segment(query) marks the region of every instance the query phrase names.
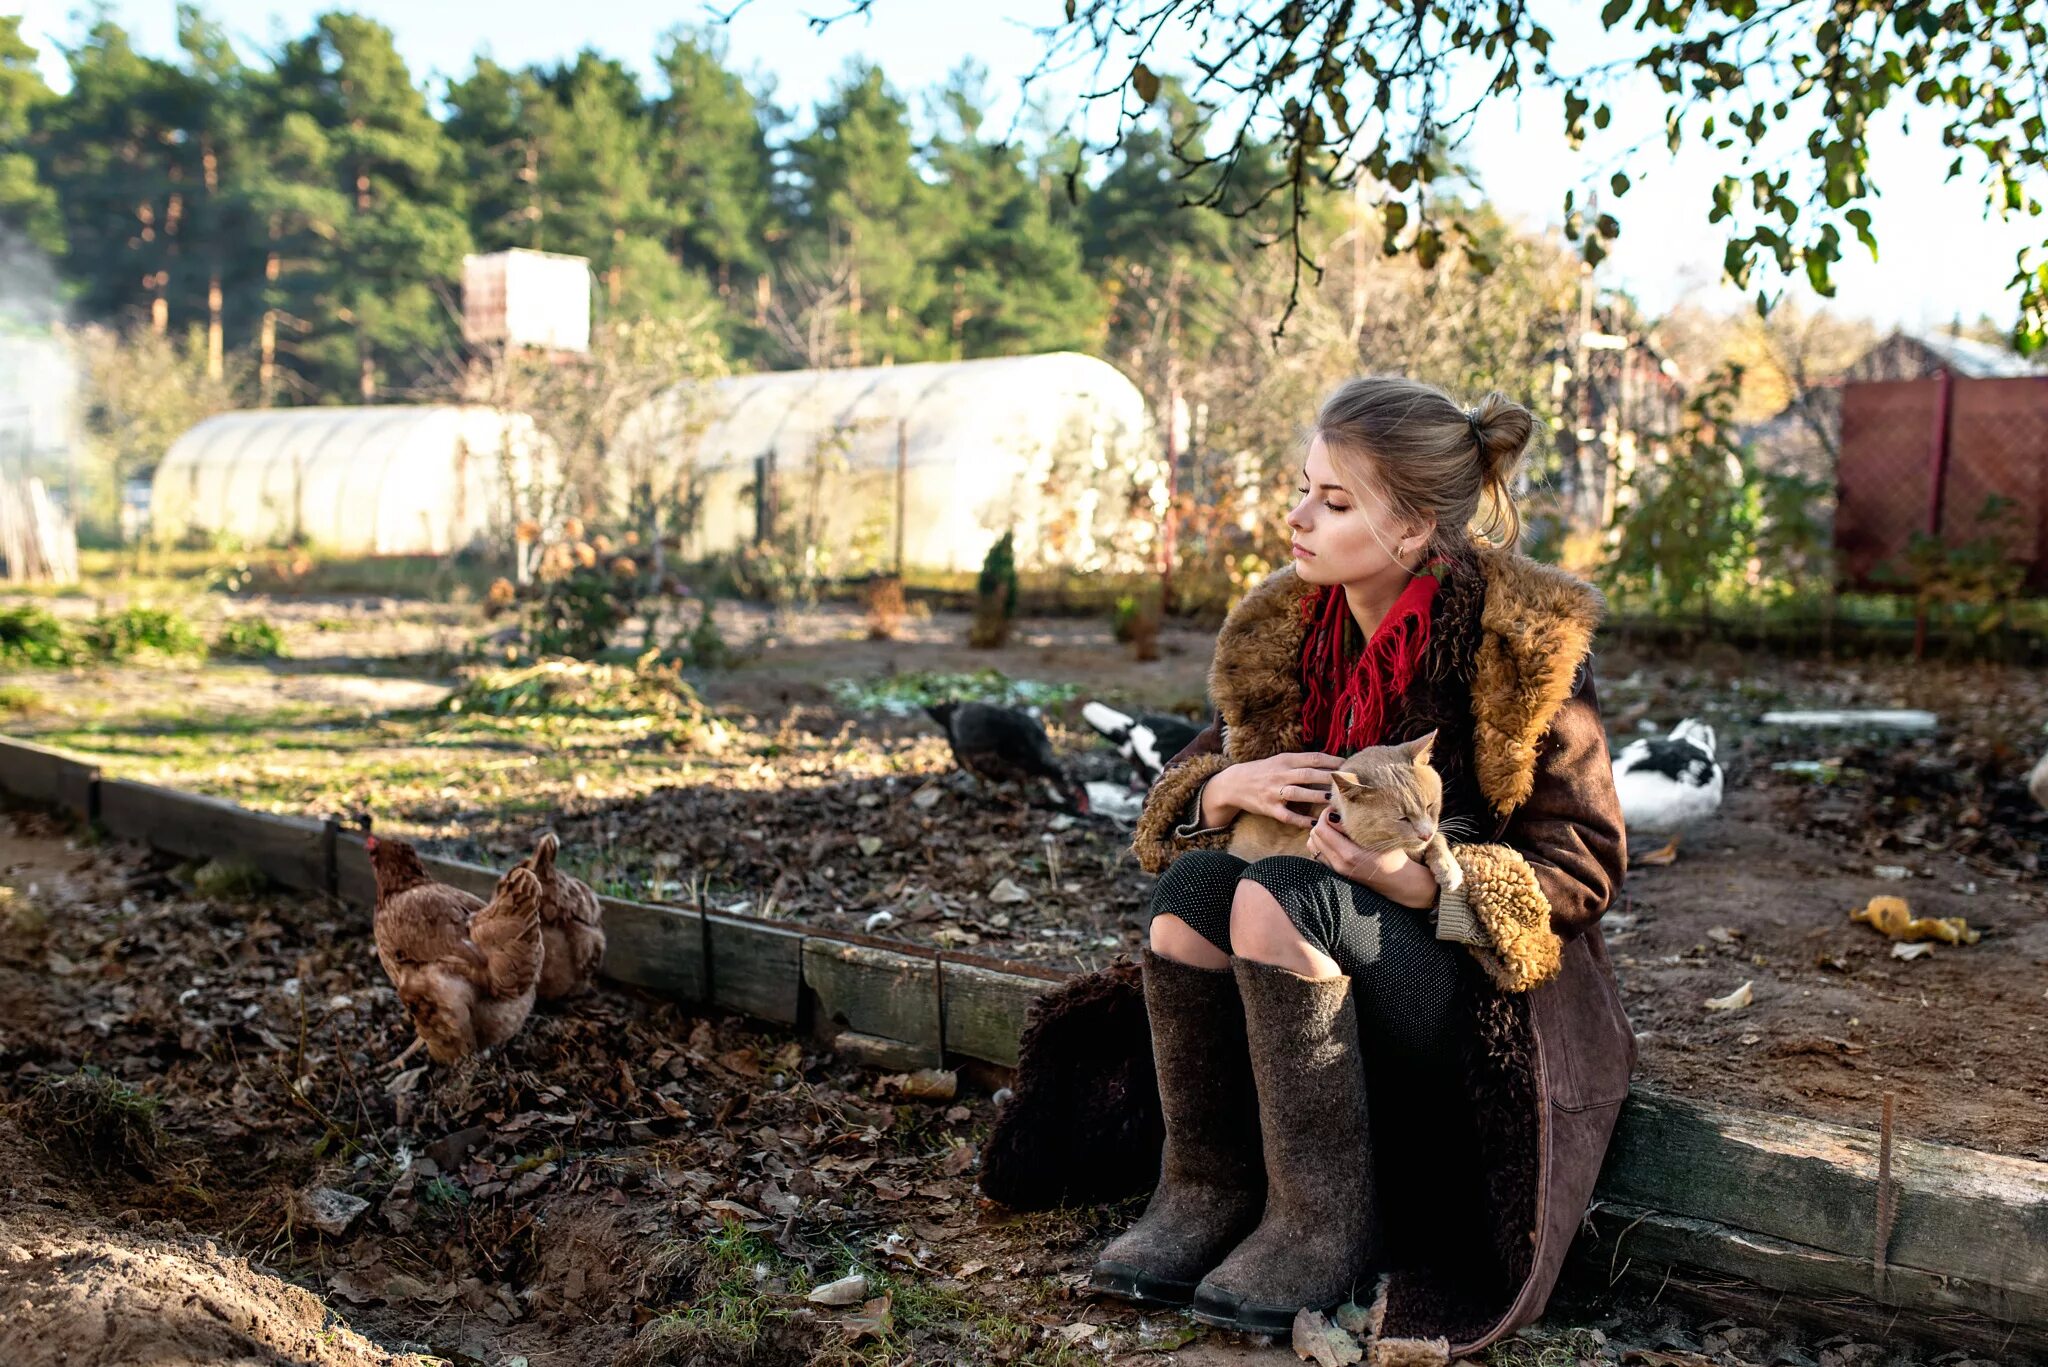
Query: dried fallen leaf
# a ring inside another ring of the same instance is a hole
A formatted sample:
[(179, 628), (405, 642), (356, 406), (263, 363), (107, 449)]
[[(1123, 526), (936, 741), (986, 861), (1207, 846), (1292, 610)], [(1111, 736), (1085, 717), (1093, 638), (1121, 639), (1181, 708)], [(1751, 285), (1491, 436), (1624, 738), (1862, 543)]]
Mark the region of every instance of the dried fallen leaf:
[(1905, 899), (1894, 896), (1881, 895), (1872, 898), (1866, 906), (1849, 912), (1850, 919), (1870, 925), (1894, 941), (1918, 941), (1935, 940), (1952, 945), (1978, 943), (1982, 933), (1971, 929), (1963, 917), (1915, 917)]
[(957, 1177), (973, 1165), (976, 1157), (976, 1149), (973, 1145), (963, 1144), (952, 1147), (939, 1165), (940, 1175), (947, 1177)]
[(1706, 933), (1708, 939), (1718, 944), (1731, 945), (1743, 937), (1744, 932), (1738, 929), (1717, 926), (1709, 929)]
[(865, 857), (872, 857), (882, 849), (883, 842), (879, 837), (871, 836), (860, 836), (857, 841), (857, 845), (861, 854)]
[(1737, 1010), (1750, 1006), (1754, 1002), (1753, 983), (1748, 981), (1724, 997), (1708, 999), (1704, 1004), (1707, 1009), (1724, 1011)]
[(1910, 961), (1933, 953), (1934, 944), (1924, 941), (1910, 943), (1904, 942), (1894, 943), (1891, 950), (1891, 957), (1903, 961)]
[(864, 1274), (855, 1273), (836, 1281), (814, 1288), (806, 1298), (812, 1303), (836, 1307), (854, 1305), (866, 1299), (867, 1281)]
[(1073, 1347), (1089, 1337), (1097, 1330), (1098, 1326), (1083, 1320), (1061, 1327), (1055, 1332), (1066, 1346)]
[(1298, 1357), (1304, 1360), (1313, 1360), (1321, 1367), (1345, 1367), (1363, 1361), (1363, 1350), (1350, 1334), (1332, 1323), (1321, 1313), (1304, 1306), (1296, 1314), (1292, 1327), (1292, 1346)]
[(839, 1322), (846, 1331), (850, 1342), (857, 1342), (864, 1337), (888, 1334), (893, 1329), (893, 1318), (891, 1312), (892, 1296), (885, 1294), (865, 1303), (860, 1314)]
[(878, 1090), (884, 1093), (893, 1093), (907, 1100), (931, 1102), (948, 1102), (953, 1100), (958, 1090), (958, 1074), (951, 1070), (922, 1069), (909, 1074), (887, 1075), (877, 1081)]
[(1031, 894), (1009, 878), (1005, 877), (997, 882), (988, 894), (988, 899), (991, 903), (1002, 905), (1026, 903), (1031, 900)]
[(1346, 1301), (1331, 1312), (1331, 1318), (1341, 1328), (1352, 1335), (1362, 1337), (1367, 1333), (1370, 1321), (1369, 1308), (1359, 1305), (1354, 1301)]

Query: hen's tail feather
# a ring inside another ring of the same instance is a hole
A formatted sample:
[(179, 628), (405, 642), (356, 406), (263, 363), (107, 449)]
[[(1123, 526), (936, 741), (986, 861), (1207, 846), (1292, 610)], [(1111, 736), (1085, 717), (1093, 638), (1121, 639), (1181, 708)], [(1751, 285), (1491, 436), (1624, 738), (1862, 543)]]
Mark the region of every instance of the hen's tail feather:
[(534, 986), (541, 968), (543, 950), (539, 914), (542, 891), (538, 878), (527, 868), (515, 867), (500, 880), (494, 899), (475, 914), (470, 926), (471, 938), (485, 956), (489, 990), (500, 996), (516, 995)]
[(554, 833), (550, 832), (542, 835), (536, 845), (533, 854), (526, 863), (544, 883), (553, 872), (559, 847), (559, 839)]

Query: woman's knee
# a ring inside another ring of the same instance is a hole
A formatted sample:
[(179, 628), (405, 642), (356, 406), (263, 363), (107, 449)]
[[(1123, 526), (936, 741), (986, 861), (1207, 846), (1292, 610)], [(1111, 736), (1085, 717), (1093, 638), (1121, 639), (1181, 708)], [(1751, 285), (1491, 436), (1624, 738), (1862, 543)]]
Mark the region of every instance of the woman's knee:
[(1239, 875), (1245, 866), (1244, 861), (1221, 850), (1203, 849), (1182, 853), (1159, 877), (1151, 896), (1151, 907), (1154, 914), (1165, 912), (1178, 914), (1177, 907), (1227, 905)]
[(1153, 916), (1148, 927), (1148, 943), (1153, 953), (1178, 962), (1204, 968), (1228, 967), (1230, 953), (1228, 944), (1218, 946), (1212, 937), (1170, 912), (1160, 912)]
[(1244, 878), (1237, 883), (1231, 902), (1229, 921), (1233, 944), (1289, 942), (1307, 938), (1289, 909), (1265, 886), (1249, 878)]
[(1242, 916), (1246, 922), (1275, 933), (1291, 933), (1299, 937), (1315, 940), (1314, 928), (1300, 907), (1300, 898), (1290, 896), (1284, 900), (1276, 889), (1292, 887), (1298, 879), (1289, 876), (1293, 871), (1283, 866), (1312, 862), (1290, 856), (1279, 856), (1257, 861), (1244, 867), (1233, 892), (1231, 920), (1234, 926)]

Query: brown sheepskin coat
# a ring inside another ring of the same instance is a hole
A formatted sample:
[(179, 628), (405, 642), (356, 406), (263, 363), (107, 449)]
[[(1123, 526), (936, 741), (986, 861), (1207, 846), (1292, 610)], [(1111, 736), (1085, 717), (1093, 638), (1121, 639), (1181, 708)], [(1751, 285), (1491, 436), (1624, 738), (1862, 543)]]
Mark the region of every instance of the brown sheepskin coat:
[[(1450, 1363), (1539, 1318), (1590, 1197), (1634, 1063), (1635, 1046), (1597, 925), (1626, 870), (1623, 827), (1588, 659), (1602, 604), (1598, 592), (1567, 574), (1510, 552), (1478, 547), (1443, 578), (1423, 669), (1388, 719), (1389, 743), (1439, 731), (1432, 760), (1445, 777), (1445, 815), (1467, 817), (1476, 843), (1453, 848), (1466, 870), (1470, 906), (1493, 943), (1473, 950), (1463, 985), (1472, 1026), (1457, 1077), (1395, 1076), (1370, 1057), (1373, 1151), (1394, 1258), (1371, 1304), (1368, 1363), (1383, 1367)], [(1302, 599), (1313, 590), (1288, 567), (1268, 578), (1234, 609), (1218, 637), (1210, 681), (1219, 719), (1166, 768), (1149, 797), (1133, 838), (1139, 862), (1156, 874), (1187, 848), (1226, 845), (1228, 835), (1175, 836), (1203, 782), (1226, 765), (1306, 748), (1300, 732)], [(1089, 1122), (1032, 1103), (1059, 1087), (1069, 1107), (1076, 1077), (1115, 1078), (1120, 1092), (1149, 1072), (1149, 1059), (1127, 1059), (1129, 1031), (1087, 1039), (1055, 1021), (1068, 999), (1095, 1013), (1117, 989), (1136, 992), (1134, 973), (1091, 975), (1050, 996), (1023, 1043), (1013, 1105), (1027, 1103), (990, 1148), (1049, 1156), (1086, 1144)], [(1157, 1178), (1156, 1149), (1144, 1184)]]

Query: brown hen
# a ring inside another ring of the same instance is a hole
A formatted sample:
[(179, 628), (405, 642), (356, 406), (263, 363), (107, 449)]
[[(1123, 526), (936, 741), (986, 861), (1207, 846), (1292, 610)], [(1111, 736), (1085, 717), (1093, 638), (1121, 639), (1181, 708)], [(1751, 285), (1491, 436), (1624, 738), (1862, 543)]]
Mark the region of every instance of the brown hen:
[(542, 835), (533, 854), (516, 867), (531, 869), (542, 886), (540, 914), (544, 952), (538, 991), (539, 1000), (552, 1001), (579, 995), (593, 986), (606, 945), (599, 899), (587, 884), (556, 867), (559, 839), (552, 833)]
[(534, 1002), (543, 956), (540, 926), (541, 884), (530, 870), (518, 865), (501, 878), (490, 903), (430, 878), (412, 846), (402, 841), (369, 837), (365, 843), (379, 887), (373, 922), (379, 958), (433, 1060), (449, 1064), (510, 1039), (524, 1025)]

